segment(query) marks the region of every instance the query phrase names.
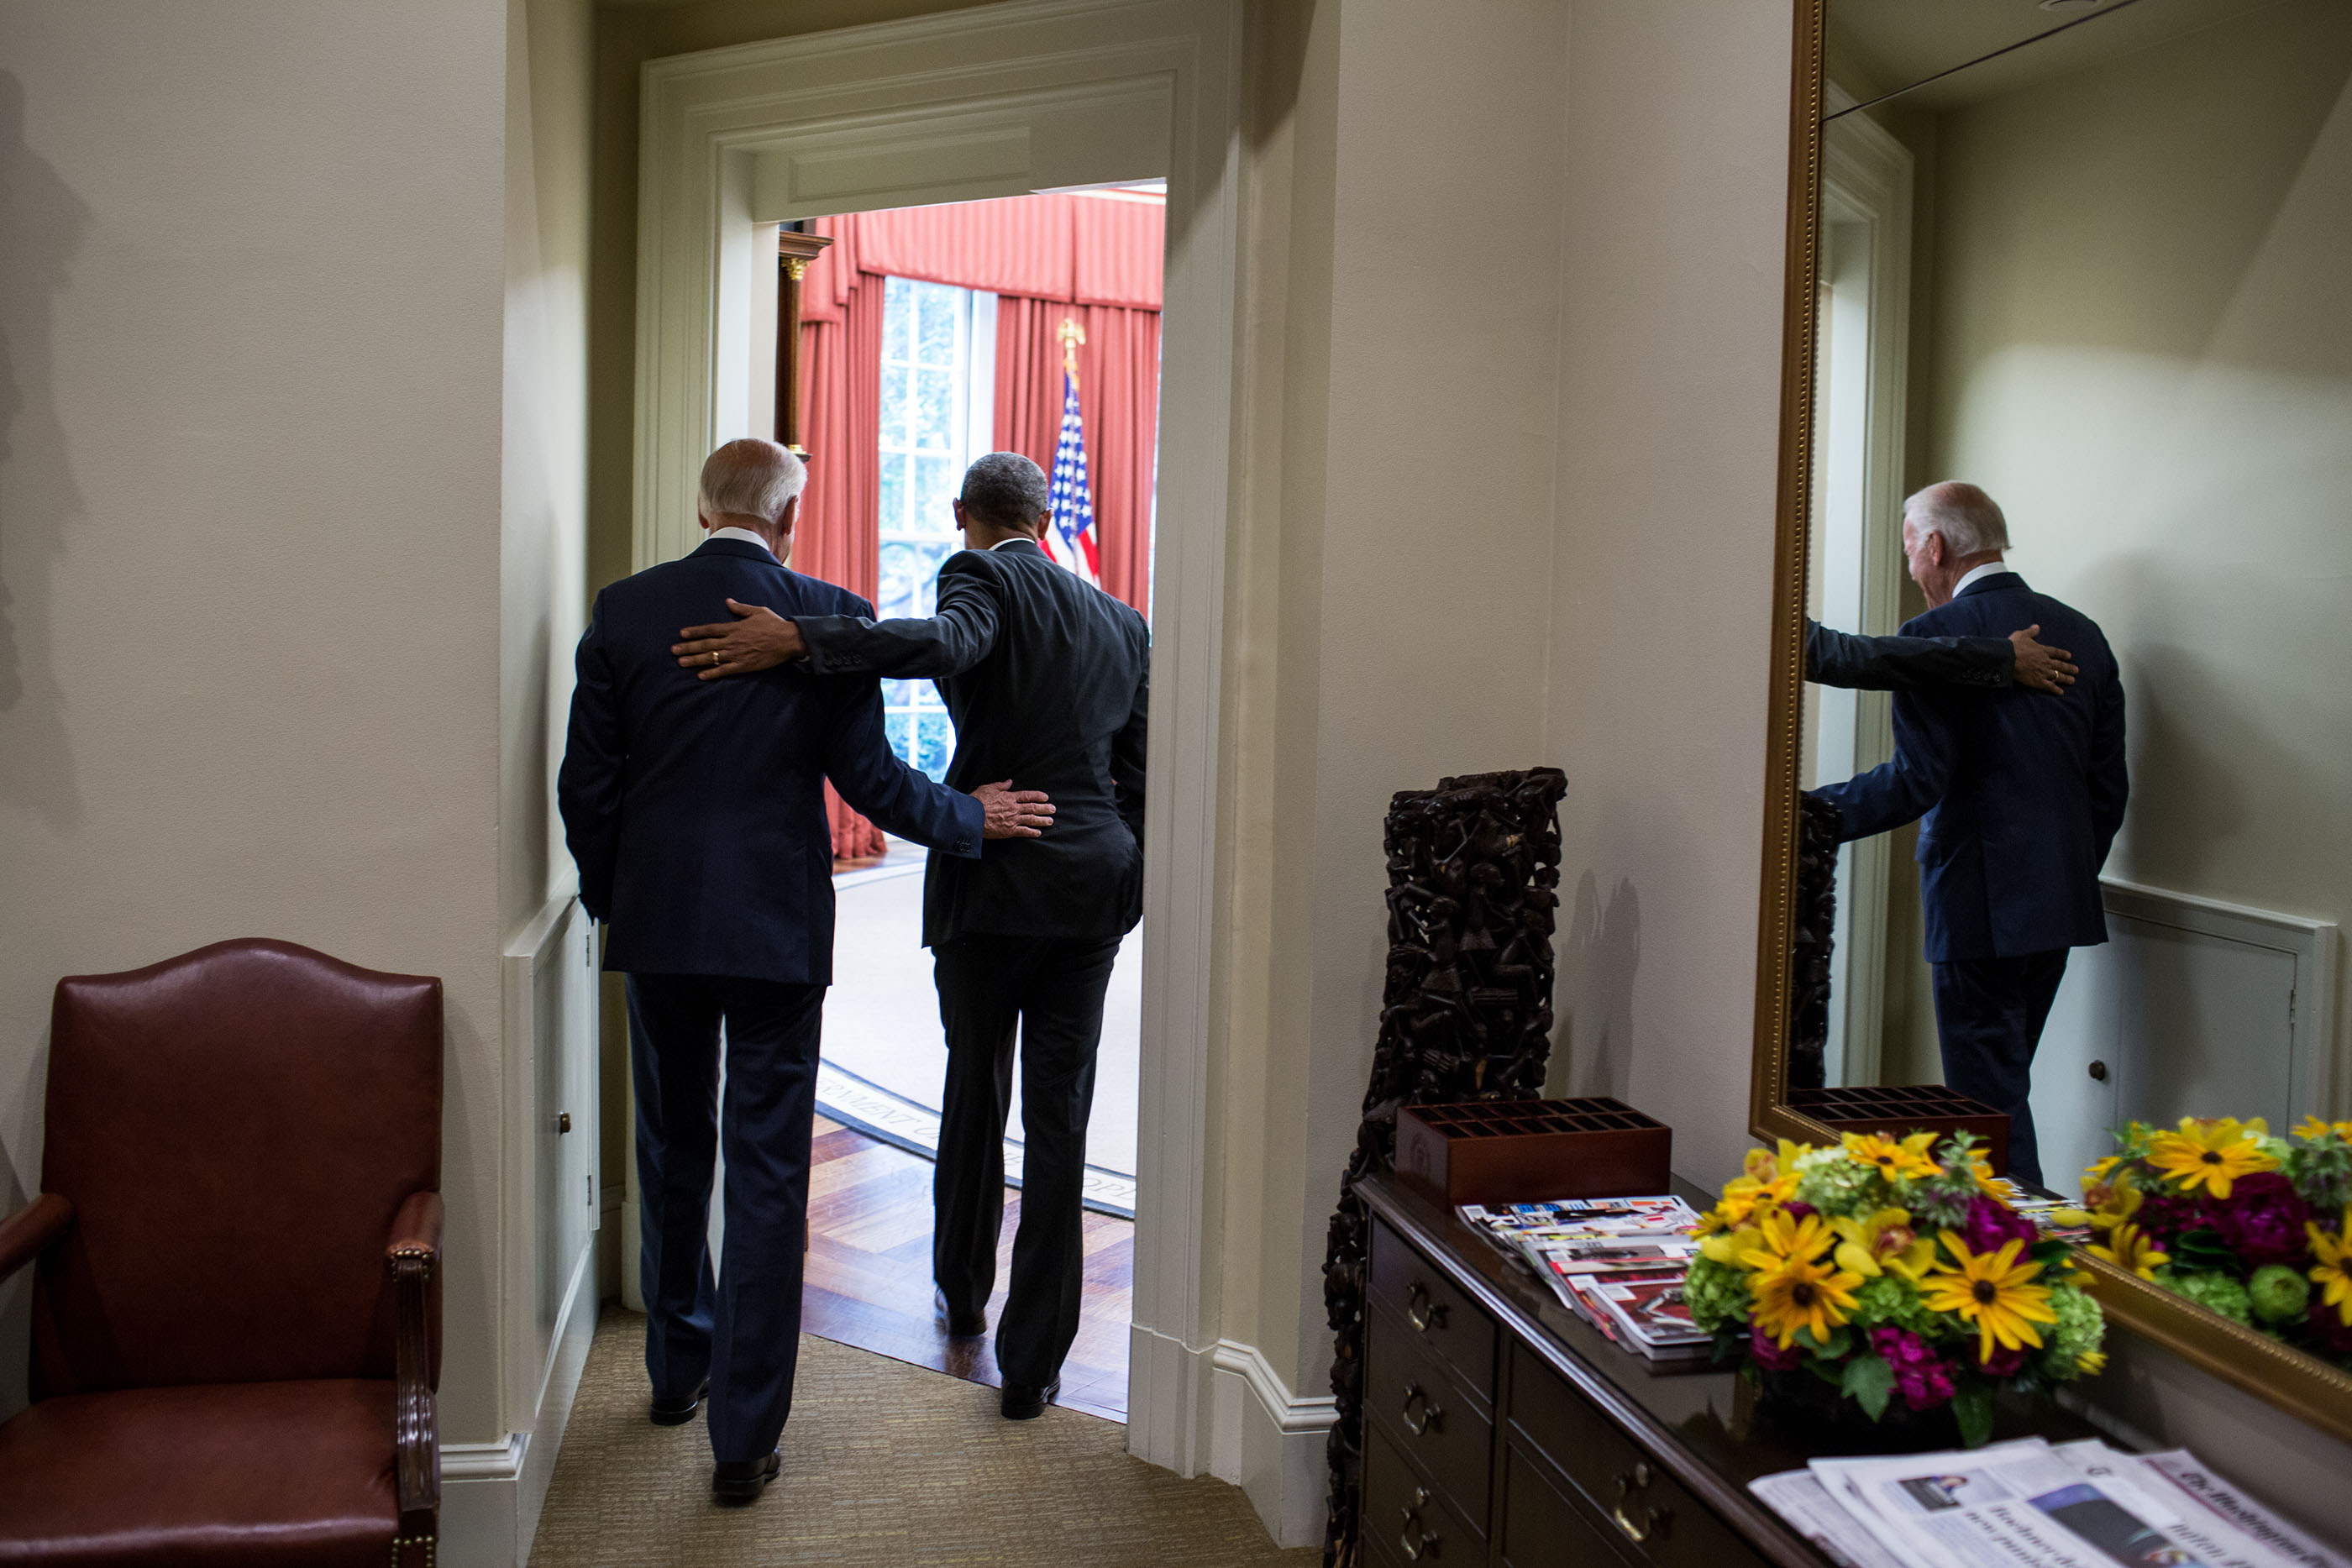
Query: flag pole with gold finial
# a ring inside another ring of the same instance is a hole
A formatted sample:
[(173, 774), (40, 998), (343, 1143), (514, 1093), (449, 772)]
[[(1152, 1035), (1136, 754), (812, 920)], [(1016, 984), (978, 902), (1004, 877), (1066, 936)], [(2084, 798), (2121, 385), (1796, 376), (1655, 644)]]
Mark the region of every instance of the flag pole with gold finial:
[(1066, 318), (1055, 334), (1064, 346), (1064, 361), (1066, 372), (1072, 386), (1076, 386), (1077, 376), (1076, 348), (1087, 341), (1085, 331), (1073, 319)]

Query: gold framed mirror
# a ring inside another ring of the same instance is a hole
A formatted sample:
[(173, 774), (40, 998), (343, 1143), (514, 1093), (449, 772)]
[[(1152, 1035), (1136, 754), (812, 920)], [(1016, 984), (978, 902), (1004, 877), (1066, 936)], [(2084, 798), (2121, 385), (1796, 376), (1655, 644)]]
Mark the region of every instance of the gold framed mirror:
[[(2263, 1114), (2273, 1127), (2352, 1116), (2352, 1022), (2337, 929), (2352, 910), (2352, 706), (2340, 695), (2352, 648), (2352, 7), (2326, 0), (1797, 0), (1780, 466), (1750, 1125), (1759, 1137), (1833, 1142), (1826, 1092), (1964, 1081), (1983, 1098), (1991, 1008), (2031, 1066), (2005, 1058), (2022, 1174), (2070, 1196), (2121, 1122)], [(2352, 1440), (2352, 1372), (2084, 1253), (2109, 1319), (2317, 1427)], [(1979, 639), (1895, 674), (1908, 694), (1813, 684), (1806, 663), (1812, 625), (1883, 637), (1934, 609), (1916, 632)], [(2053, 774), (2031, 736), (2069, 732), (2090, 805), (2068, 816), (2017, 773)], [(2038, 693), (2044, 655), (2011, 641), (1996, 597), (2070, 639), (2071, 685)], [(2046, 827), (2086, 869), (2037, 881), (2032, 835)], [(1804, 797), (1817, 789), (1843, 812), (1806, 835)], [(2030, 702), (2027, 728), (2025, 739), (1983, 714)], [(2058, 955), (2036, 980), (2018, 979), (2019, 951)], [(2011, 992), (1969, 992), (1989, 956)]]

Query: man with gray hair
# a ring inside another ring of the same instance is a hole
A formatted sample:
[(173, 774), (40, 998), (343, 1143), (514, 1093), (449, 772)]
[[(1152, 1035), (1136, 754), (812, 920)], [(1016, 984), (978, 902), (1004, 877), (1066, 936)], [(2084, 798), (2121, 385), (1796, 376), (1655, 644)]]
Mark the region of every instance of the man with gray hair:
[[(831, 975), (834, 904), (823, 783), (889, 830), (972, 862), (987, 841), (1036, 836), (1053, 818), (1044, 795), (991, 783), (960, 795), (904, 767), (887, 749), (876, 679), (820, 680), (798, 668), (716, 685), (689, 678), (668, 652), (678, 625), (740, 594), (809, 615), (870, 615), (864, 599), (786, 570), (806, 470), (793, 454), (771, 442), (740, 439), (719, 447), (703, 467), (698, 512), (709, 538), (688, 557), (646, 570), (603, 590), (581, 643), (559, 800), (586, 909), (608, 926), (604, 967), (627, 976), (651, 1420), (666, 1427), (689, 1421), (707, 1393), (716, 1493), (749, 1501), (773, 1478), (795, 1370), (821, 1003)], [(715, 1280), (706, 1239), (717, 1145), (721, 1023), (725, 1047), (725, 1249)]]
[(1906, 636), (1993, 636), (2023, 623), (2050, 627), (2078, 665), (2078, 679), (2051, 697), (2011, 686), (1976, 690), (1951, 685), (1898, 692), (1894, 699), (1895, 759), (1868, 773), (1815, 792), (1840, 810), (1842, 840), (1861, 839), (1924, 817), (1916, 850), (1945, 1082), (2011, 1117), (2010, 1174), (2039, 1186), (2042, 1176), (2030, 1101), (2032, 1061), (2072, 948), (2107, 940), (2098, 877), (2127, 803), (2124, 702), (2116, 660), (2097, 625), (2074, 609), (2032, 591), (2003, 558), (2011, 541), (2001, 509), (1976, 485), (1950, 481), (1926, 487), (1905, 502), (1905, 556), (1931, 608), (1901, 628)]
[(1018, 1032), (1025, 1141), (1022, 1214), (996, 1348), (1006, 1418), (1034, 1417), (1057, 1396), (1060, 1368), (1077, 1330), (1083, 1280), (1082, 1200), (1085, 1145), (1106, 992), (1121, 939), (1139, 918), (1150, 631), (1141, 614), (1055, 563), (1039, 544), (1050, 517), (1047, 476), (1027, 456), (996, 452), (971, 465), (953, 509), (967, 547), (940, 568), (936, 617), (876, 622), (855, 614), (808, 614), (730, 601), (737, 622), (688, 628), (674, 653), (708, 679), (801, 661), (818, 674), (935, 678), (958, 731), (949, 783), (999, 777), (1050, 791), (1058, 811), (1049, 836), (990, 845), (978, 862), (932, 855), (927, 876), (923, 942), (931, 948), (949, 1057), (935, 1187), (935, 1309), (951, 1337), (983, 1333), (1003, 1210), (1003, 1145)]

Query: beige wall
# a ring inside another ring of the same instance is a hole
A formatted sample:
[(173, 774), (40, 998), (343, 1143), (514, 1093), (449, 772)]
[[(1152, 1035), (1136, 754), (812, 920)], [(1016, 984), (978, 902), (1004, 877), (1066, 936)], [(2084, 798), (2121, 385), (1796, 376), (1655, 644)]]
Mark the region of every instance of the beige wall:
[[(0, 9), (0, 572), (7, 618), (0, 654), (0, 1203), (37, 1186), (49, 991), (59, 975), (133, 967), (219, 938), (257, 934), (298, 940), (362, 965), (443, 977), (449, 1020), (444, 1183), (449, 1204), (444, 1430), (453, 1439), (486, 1439), (499, 1430), (494, 1295), (499, 1088), (499, 724), (504, 9), (258, 0), (233, 6), (27, 0)], [(0, 1338), (0, 1379), (22, 1388), (22, 1305)]]
[[(1984, 483), (2008, 512), (2020, 570), (2100, 622), (2119, 658), (2126, 695), (2134, 799), (2108, 873), (2171, 890), (2342, 923), (2352, 915), (2352, 629), (2341, 591), (2352, 564), (2352, 12), (2328, 0), (2291, 0), (2233, 24), (1941, 117), (1927, 469)], [(2352, 1010), (2338, 994), (2337, 1052)]]

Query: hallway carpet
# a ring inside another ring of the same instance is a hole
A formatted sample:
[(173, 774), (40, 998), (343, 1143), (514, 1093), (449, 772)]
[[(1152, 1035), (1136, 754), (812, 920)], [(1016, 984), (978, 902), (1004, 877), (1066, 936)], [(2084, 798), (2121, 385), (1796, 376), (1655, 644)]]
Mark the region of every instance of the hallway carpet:
[(614, 1307), (600, 1322), (531, 1552), (531, 1568), (751, 1568), (755, 1565), (1083, 1565), (1091, 1568), (1305, 1568), (1319, 1560), (1316, 1550), (1276, 1551), (1240, 1490), (1211, 1479), (1185, 1480), (1125, 1455), (1123, 1426), (1056, 1407), (1032, 1423), (1002, 1420), (994, 1390), (804, 1334), (793, 1415), (782, 1439), (783, 1474), (751, 1507), (718, 1507), (709, 1492), (710, 1457), (703, 1424), (660, 1429), (646, 1421), (642, 1317)]

